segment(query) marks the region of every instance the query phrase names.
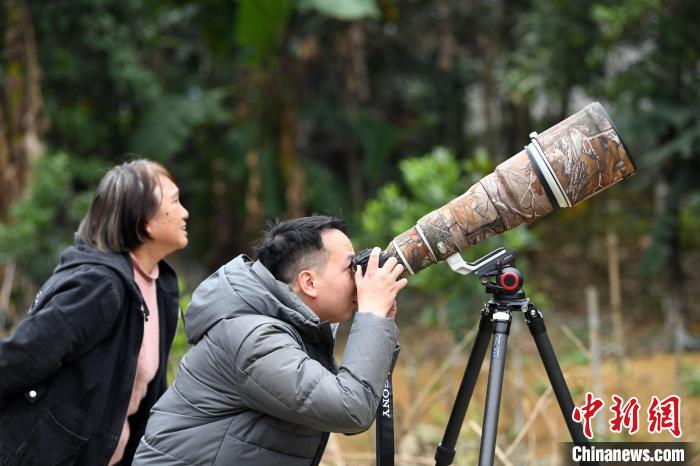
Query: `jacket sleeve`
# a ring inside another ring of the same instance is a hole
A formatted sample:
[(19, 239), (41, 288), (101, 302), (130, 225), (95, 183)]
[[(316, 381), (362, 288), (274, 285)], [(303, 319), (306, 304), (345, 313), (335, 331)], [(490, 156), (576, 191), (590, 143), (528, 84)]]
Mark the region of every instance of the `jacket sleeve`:
[(56, 373), (65, 362), (77, 357), (91, 348), (110, 333), (121, 308), (123, 290), (116, 290), (122, 282), (109, 279), (102, 270), (91, 267), (81, 267), (61, 284), (47, 303), (20, 323), (11, 337), (0, 341), (0, 399), (26, 390)]
[(309, 357), (293, 336), (272, 324), (258, 326), (243, 342), (235, 360), (237, 379), (243, 403), (250, 408), (276, 417), (324, 431), (354, 433), (366, 430), (372, 424), (381, 394), (381, 390), (389, 372), (398, 334), (394, 321), (369, 314), (358, 313), (355, 317), (338, 373), (334, 374)]

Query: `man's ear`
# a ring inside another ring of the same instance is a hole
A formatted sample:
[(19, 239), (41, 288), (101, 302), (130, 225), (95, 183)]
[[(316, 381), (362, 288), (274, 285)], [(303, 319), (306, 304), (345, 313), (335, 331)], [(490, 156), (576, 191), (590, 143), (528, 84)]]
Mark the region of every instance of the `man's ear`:
[(313, 271), (309, 270), (302, 270), (297, 277), (297, 282), (299, 290), (302, 294), (307, 296), (311, 298), (316, 298), (318, 294), (318, 290), (316, 286), (316, 275)]

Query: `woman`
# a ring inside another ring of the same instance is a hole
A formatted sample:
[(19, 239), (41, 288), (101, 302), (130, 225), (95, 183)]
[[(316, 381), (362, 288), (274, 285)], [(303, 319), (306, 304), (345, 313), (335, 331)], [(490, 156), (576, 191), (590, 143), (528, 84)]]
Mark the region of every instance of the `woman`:
[(189, 212), (180, 204), (178, 188), (165, 167), (151, 161), (140, 160), (114, 167), (101, 180), (90, 208), (78, 229), (75, 245), (64, 252), (52, 276), (40, 289), (27, 317), (9, 339), (0, 341), (0, 465), (27, 464), (45, 465), (64, 464), (98, 465), (129, 464), (144, 430), (150, 409), (166, 387), (166, 357), (177, 327), (178, 289), (176, 274), (163, 260), (165, 256), (188, 245), (186, 222)]

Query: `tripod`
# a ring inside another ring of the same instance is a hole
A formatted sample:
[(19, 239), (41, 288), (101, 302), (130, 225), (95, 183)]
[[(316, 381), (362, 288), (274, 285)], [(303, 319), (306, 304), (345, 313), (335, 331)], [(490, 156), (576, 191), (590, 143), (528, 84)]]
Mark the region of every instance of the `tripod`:
[[(436, 466), (446, 466), (451, 465), (455, 455), (455, 445), (486, 353), (489, 340), (493, 337), (479, 459), (479, 466), (493, 466), (507, 344), (513, 312), (522, 312), (535, 342), (571, 437), (577, 445), (588, 443), (581, 426), (570, 417), (575, 406), (547, 334), (542, 315), (522, 290), (523, 276), (515, 266), (515, 250), (500, 248), (473, 263), (466, 263), (458, 253), (446, 260), (453, 270), (462, 274), (476, 274), (487, 293), (493, 295), (482, 311), (478, 330), (443, 438), (436, 451)], [(495, 282), (489, 281), (490, 277), (495, 277)]]

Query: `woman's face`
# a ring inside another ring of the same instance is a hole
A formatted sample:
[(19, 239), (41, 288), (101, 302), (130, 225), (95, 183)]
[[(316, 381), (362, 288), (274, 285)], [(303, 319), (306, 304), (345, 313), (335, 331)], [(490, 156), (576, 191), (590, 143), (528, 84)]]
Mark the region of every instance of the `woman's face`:
[(162, 175), (158, 175), (159, 185), (156, 189), (156, 197), (160, 199), (160, 206), (158, 212), (146, 223), (146, 229), (152, 239), (145, 243), (157, 248), (163, 257), (175, 251), (186, 247), (188, 243), (186, 224), (189, 214), (187, 210), (181, 205), (179, 197), (179, 190), (172, 180)]

